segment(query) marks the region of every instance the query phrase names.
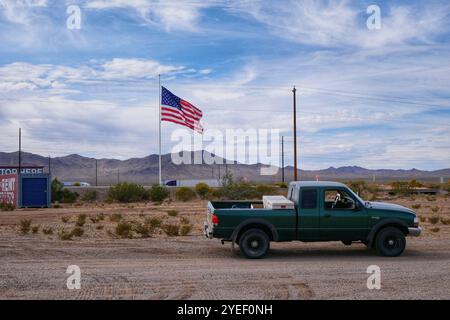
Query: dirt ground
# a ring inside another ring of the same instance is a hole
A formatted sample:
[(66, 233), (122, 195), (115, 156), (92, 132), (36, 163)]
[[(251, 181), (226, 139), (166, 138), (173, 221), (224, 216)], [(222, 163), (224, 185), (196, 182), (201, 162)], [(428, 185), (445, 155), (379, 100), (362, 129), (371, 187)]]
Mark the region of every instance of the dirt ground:
[[(326, 243), (273, 243), (270, 254), (263, 260), (249, 260), (242, 257), (237, 248), (232, 253), (229, 244), (221, 245), (219, 241), (204, 238), (201, 229), (206, 209), (206, 201), (195, 201), (186, 203), (172, 202), (161, 205), (145, 204), (122, 205), (108, 204), (86, 204), (59, 208), (0, 212), (0, 299), (394, 299), (450, 299), (450, 198), (446, 196), (417, 196), (413, 197), (379, 199), (412, 207), (419, 214), (424, 232), (420, 238), (407, 238), (407, 249), (401, 257), (384, 259), (360, 243), (347, 247), (338, 242)], [(114, 233), (119, 220), (138, 224), (155, 217), (164, 224), (193, 224), (193, 229), (188, 235), (168, 237), (159, 227), (154, 228), (150, 237), (144, 239), (140, 234), (132, 233), (133, 239), (121, 239)], [(68, 290), (66, 285), (68, 265), (78, 265), (81, 269), (81, 290)], [(83, 235), (66, 241), (60, 239), (60, 231), (73, 231), (79, 214), (87, 214)], [(381, 290), (369, 290), (366, 285), (368, 276), (367, 269), (371, 264), (381, 267)], [(39, 230), (23, 235), (20, 230), (20, 220), (32, 219), (31, 227), (39, 226)], [(168, 216), (171, 209), (179, 212), (175, 216)], [(44, 234), (43, 230), (49, 233), (50, 227), (54, 234)]]

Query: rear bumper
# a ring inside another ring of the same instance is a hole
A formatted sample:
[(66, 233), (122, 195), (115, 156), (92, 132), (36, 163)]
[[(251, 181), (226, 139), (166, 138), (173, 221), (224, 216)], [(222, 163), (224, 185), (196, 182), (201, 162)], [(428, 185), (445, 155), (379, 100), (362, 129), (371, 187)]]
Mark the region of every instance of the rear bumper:
[(213, 237), (213, 232), (211, 227), (207, 221), (204, 221), (204, 234), (207, 238), (212, 239)]
[(422, 232), (422, 228), (420, 227), (412, 228), (414, 227), (409, 227), (408, 230), (408, 236), (411, 236), (416, 237), (420, 236), (421, 232)]

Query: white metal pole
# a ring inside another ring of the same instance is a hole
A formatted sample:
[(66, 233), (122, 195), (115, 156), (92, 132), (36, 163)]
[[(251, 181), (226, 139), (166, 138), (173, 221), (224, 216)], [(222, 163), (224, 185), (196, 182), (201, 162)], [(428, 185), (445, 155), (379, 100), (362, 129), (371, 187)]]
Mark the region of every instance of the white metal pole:
[(159, 185), (162, 185), (162, 172), (161, 167), (162, 163), (161, 158), (161, 79), (160, 75), (158, 75), (159, 85), (158, 89), (159, 91), (159, 104), (158, 102), (159, 108)]

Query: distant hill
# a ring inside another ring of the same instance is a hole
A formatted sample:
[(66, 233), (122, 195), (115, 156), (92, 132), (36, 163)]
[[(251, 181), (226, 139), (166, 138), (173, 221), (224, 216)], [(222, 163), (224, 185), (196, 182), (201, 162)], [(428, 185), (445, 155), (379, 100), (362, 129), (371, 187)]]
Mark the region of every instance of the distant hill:
[[(377, 181), (402, 180), (415, 179), (438, 182), (440, 177), (450, 178), (450, 169), (444, 169), (433, 171), (424, 171), (415, 169), (407, 170), (391, 170), (387, 169), (371, 170), (356, 166), (347, 166), (337, 168), (331, 167), (327, 169), (313, 171), (299, 170), (298, 173), (301, 180), (315, 180), (317, 175), (322, 180), (353, 180), (357, 179), (372, 180), (374, 176)], [(98, 159), (98, 180), (100, 185), (115, 183), (119, 180), (147, 184), (158, 182), (158, 155), (151, 155), (143, 158), (134, 158), (126, 160), (108, 159)], [(95, 183), (95, 159), (73, 154), (68, 156), (52, 158), (51, 163), (52, 175), (64, 181), (85, 181), (91, 183)], [(172, 163), (170, 154), (164, 154), (162, 158), (162, 174), (164, 180), (175, 179), (206, 179), (217, 178), (225, 173), (226, 165), (209, 165), (205, 164), (193, 165), (176, 165)], [(260, 176), (260, 170), (263, 165), (259, 164), (250, 165), (236, 163), (226, 166), (235, 178), (247, 177), (250, 181), (261, 182), (277, 182), (281, 180), (281, 169), (277, 176)], [(39, 155), (22, 152), (22, 165), (35, 165), (48, 167), (48, 158)], [(7, 166), (17, 165), (18, 153), (6, 153), (0, 152), (0, 165)], [(286, 181), (292, 180), (294, 169), (290, 166), (285, 168)], [(201, 155), (201, 151), (188, 154), (191, 158)], [(203, 150), (203, 156), (214, 156)]]

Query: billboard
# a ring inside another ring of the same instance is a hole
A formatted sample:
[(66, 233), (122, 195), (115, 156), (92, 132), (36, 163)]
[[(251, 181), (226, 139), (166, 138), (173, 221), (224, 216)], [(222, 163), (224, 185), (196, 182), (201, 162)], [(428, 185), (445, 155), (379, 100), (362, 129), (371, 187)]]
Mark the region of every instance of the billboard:
[(18, 203), (18, 175), (14, 174), (10, 174), (8, 175), (4, 175), (0, 176), (0, 203), (9, 203), (17, 207)]
[[(21, 167), (21, 173), (24, 174), (43, 174), (44, 172), (44, 167), (42, 166), (25, 166)], [(12, 166), (0, 166), (0, 176), (8, 175), (13, 174), (17, 174), (18, 172), (18, 167)]]

